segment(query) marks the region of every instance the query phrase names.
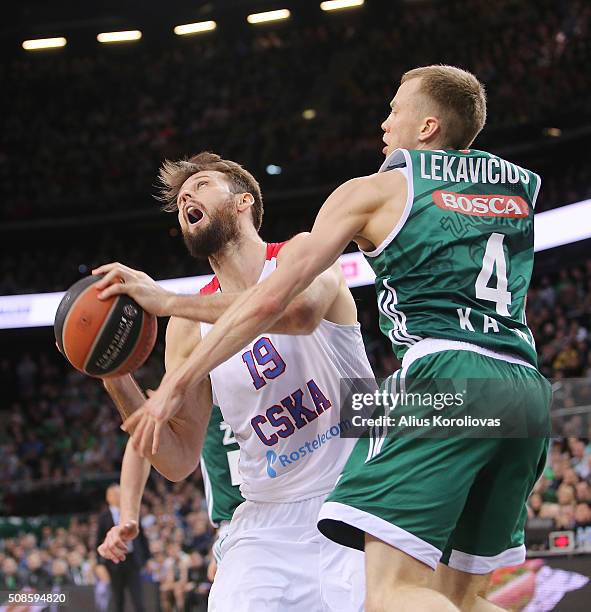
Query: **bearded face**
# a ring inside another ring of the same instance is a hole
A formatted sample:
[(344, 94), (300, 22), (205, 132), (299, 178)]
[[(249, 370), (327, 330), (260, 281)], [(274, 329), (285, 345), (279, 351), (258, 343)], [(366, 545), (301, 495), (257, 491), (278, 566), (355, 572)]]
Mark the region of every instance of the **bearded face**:
[(192, 226), (182, 228), (183, 238), (188, 251), (193, 258), (206, 259), (217, 254), (229, 244), (236, 241), (239, 235), (239, 229), (237, 215), (232, 205), (234, 196), (229, 196), (225, 203), (209, 214), (205, 225), (201, 222)]

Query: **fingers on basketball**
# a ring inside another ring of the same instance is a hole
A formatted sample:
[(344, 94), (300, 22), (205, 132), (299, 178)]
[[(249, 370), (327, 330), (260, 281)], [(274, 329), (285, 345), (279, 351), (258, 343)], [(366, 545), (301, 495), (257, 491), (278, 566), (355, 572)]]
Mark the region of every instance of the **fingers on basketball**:
[(95, 285), (96, 289), (100, 290), (104, 289), (109, 286), (116, 283), (125, 283), (130, 277), (127, 273), (118, 268), (114, 268), (103, 276)]
[(92, 275), (97, 276), (106, 275), (115, 269), (121, 264), (115, 263), (108, 263), (110, 264), (105, 264), (98, 267), (92, 270)]
[(97, 288), (99, 292), (97, 297), (101, 300), (105, 300), (111, 297), (125, 293), (129, 294), (131, 285), (123, 282), (114, 281), (113, 283), (107, 286), (103, 289)]

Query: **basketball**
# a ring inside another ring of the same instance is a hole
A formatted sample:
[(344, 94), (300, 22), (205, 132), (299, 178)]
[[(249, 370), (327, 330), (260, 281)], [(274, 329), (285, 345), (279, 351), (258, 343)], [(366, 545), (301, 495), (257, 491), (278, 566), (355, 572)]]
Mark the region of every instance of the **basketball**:
[(98, 300), (98, 293), (94, 285), (102, 276), (89, 276), (77, 282), (66, 292), (57, 309), (54, 325), (55, 338), (60, 351), (75, 368), (93, 377), (105, 378), (119, 376), (135, 371), (146, 361), (154, 346), (157, 334), (157, 324), (156, 317), (146, 312), (131, 298), (125, 295), (116, 296), (104, 301)]

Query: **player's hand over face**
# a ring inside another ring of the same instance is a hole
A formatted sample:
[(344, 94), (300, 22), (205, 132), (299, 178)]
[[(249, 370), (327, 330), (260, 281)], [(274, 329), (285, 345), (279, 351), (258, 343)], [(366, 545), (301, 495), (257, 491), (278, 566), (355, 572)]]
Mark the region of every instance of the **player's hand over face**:
[(130, 521), (123, 525), (118, 525), (111, 528), (108, 532), (103, 542), (97, 549), (101, 556), (117, 564), (125, 559), (128, 552), (127, 543), (138, 535), (139, 531), (137, 521)]
[(166, 425), (167, 421), (174, 417), (182, 406), (184, 393), (177, 383), (176, 377), (168, 373), (162, 380), (160, 387), (154, 392), (150, 396), (143, 406), (126, 419), (121, 427), (125, 431), (131, 433), (132, 444), (135, 450), (143, 457), (156, 454), (159, 448), (162, 428)]
[(165, 290), (149, 276), (143, 272), (130, 268), (119, 263), (109, 263), (92, 270), (92, 275), (105, 275), (94, 285), (99, 292), (98, 297), (103, 300), (115, 295), (126, 294), (133, 298), (145, 311), (157, 316), (167, 316), (171, 314), (169, 307), (170, 301), (174, 294)]

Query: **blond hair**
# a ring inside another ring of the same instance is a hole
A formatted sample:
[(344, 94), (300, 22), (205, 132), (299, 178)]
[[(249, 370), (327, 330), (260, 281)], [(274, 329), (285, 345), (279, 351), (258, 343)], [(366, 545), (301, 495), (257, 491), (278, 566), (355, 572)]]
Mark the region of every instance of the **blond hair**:
[(485, 88), (472, 73), (453, 66), (443, 65), (431, 65), (414, 69), (407, 72), (401, 77), (401, 84), (416, 77), (421, 79), (420, 91), (435, 103), (442, 117), (442, 137), (444, 141), (444, 146), (456, 149), (464, 149), (469, 147), (486, 123), (486, 97)]
[(177, 200), (181, 187), (188, 178), (197, 173), (204, 171), (216, 171), (225, 175), (230, 183), (232, 193), (236, 194), (243, 193), (250, 193), (254, 199), (254, 203), (251, 208), (253, 223), (257, 232), (261, 227), (263, 215), (263, 201), (259, 183), (252, 175), (239, 164), (230, 160), (225, 160), (218, 155), (210, 152), (202, 152), (187, 159), (182, 159), (177, 161), (165, 160), (160, 169), (158, 178), (159, 185), (157, 198), (164, 203), (163, 210), (167, 212), (174, 212), (178, 209)]

